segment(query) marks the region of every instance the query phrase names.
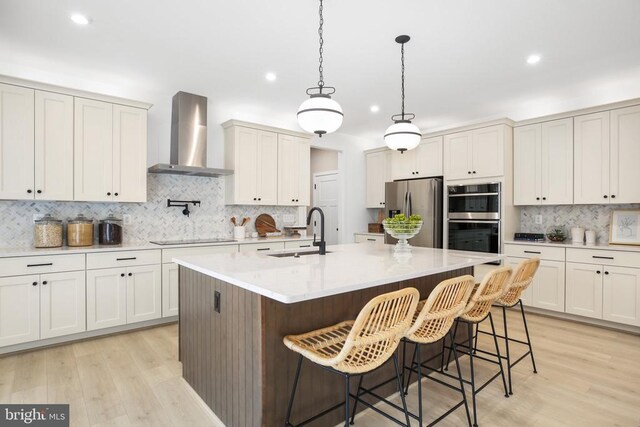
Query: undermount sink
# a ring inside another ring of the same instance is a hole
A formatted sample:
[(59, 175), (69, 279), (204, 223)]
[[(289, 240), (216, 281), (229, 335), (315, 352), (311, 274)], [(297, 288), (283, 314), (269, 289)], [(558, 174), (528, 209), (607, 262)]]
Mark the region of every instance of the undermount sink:
[[(280, 253), (270, 254), (267, 256), (276, 257), (297, 257), (309, 255), (318, 255), (320, 251), (317, 250), (313, 251), (296, 252)], [(327, 254), (332, 252), (326, 251)]]

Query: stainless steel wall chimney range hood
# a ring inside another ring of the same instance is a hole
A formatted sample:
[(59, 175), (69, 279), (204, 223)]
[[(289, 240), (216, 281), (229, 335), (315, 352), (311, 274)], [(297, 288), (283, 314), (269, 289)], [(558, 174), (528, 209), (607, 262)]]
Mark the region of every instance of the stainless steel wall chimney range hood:
[(207, 97), (200, 96), (180, 91), (173, 96), (172, 107), (170, 164), (157, 164), (149, 168), (148, 172), (155, 173), (215, 177), (233, 174), (233, 170), (210, 168), (206, 167), (207, 155)]

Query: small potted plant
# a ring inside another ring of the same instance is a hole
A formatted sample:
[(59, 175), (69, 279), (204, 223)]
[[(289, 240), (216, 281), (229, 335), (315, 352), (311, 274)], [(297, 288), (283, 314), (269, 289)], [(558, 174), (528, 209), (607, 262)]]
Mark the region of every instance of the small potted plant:
[(567, 238), (567, 234), (566, 230), (562, 227), (558, 226), (552, 226), (547, 230), (546, 235), (547, 239), (553, 242), (564, 242)]
[(423, 224), (422, 219), (420, 215), (412, 215), (408, 217), (404, 214), (397, 214), (390, 218), (383, 219), (383, 226), (386, 232), (392, 237), (398, 239), (398, 242), (395, 247), (395, 252), (408, 252), (412, 249), (407, 240), (418, 234)]

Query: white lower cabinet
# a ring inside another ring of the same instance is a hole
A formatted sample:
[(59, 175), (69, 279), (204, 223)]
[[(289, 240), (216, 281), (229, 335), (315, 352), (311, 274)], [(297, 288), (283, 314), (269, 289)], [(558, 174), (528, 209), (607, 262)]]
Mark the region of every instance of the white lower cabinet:
[(640, 326), (640, 268), (633, 268), (604, 266), (603, 289), (602, 299), (603, 305), (602, 315), (604, 320), (627, 324), (636, 326)]
[(93, 330), (127, 324), (127, 314), (126, 305), (127, 301), (126, 278), (126, 268), (111, 268), (109, 269), (87, 270), (87, 330)]
[[(534, 307), (561, 312), (565, 311), (565, 261), (541, 260), (540, 265), (532, 283), (523, 293), (522, 298), (523, 304)], [(524, 258), (509, 257), (506, 264), (514, 268), (526, 258)]]
[(575, 263), (566, 263), (566, 277), (567, 281), (566, 294), (566, 312), (569, 313), (593, 318), (602, 319), (602, 290), (603, 286), (602, 275), (603, 265)]
[(179, 312), (179, 265), (174, 263), (167, 263), (162, 265), (162, 317), (178, 316)]
[(140, 266), (127, 268), (127, 323), (132, 323), (160, 318), (162, 314), (161, 272), (161, 265), (151, 265), (149, 266)]
[(82, 332), (86, 330), (85, 301), (85, 271), (50, 273), (40, 275), (40, 338), (42, 339)]
[(0, 346), (5, 346), (38, 340), (40, 335), (39, 330), (40, 317), (39, 302), (39, 275), (30, 275), (28, 276), (20, 276), (0, 278)]
[(382, 234), (378, 235), (361, 233), (355, 233), (354, 235), (354, 239), (355, 243), (361, 243), (380, 244), (384, 244), (384, 235)]

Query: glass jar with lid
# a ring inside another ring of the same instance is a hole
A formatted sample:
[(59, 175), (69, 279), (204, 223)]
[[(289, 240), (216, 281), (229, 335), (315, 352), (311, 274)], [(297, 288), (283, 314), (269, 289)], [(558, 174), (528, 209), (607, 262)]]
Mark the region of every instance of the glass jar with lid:
[(107, 218), (100, 220), (98, 230), (99, 244), (104, 245), (118, 245), (122, 244), (123, 232), (122, 219), (117, 218), (111, 213)]
[(77, 217), (68, 221), (67, 230), (67, 245), (71, 247), (80, 246), (89, 246), (93, 245), (94, 227), (93, 220), (88, 218), (81, 214), (80, 213)]
[(43, 217), (35, 221), (34, 232), (34, 244), (36, 248), (43, 248), (62, 247), (63, 233), (62, 221), (53, 217), (49, 214), (47, 214)]

